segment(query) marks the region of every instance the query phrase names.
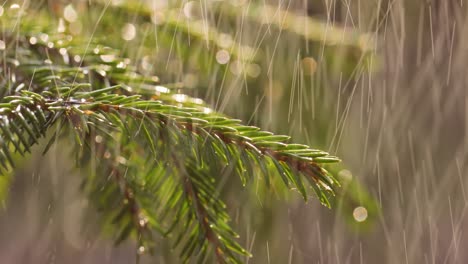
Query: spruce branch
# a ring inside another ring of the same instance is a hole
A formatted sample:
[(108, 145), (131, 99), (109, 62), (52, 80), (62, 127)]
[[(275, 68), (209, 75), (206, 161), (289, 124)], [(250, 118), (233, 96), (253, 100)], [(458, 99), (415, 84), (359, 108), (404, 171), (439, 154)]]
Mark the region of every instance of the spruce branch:
[[(289, 136), (277, 135), (254, 126), (243, 125), (240, 120), (229, 118), (212, 110), (200, 100), (159, 85), (158, 78), (143, 76), (112, 48), (67, 39), (65, 35), (41, 37), (43, 33), (19, 32), (19, 36), (14, 32), (6, 39), (5, 62), (0, 63), (3, 74), (0, 103), (0, 169), (11, 170), (14, 166), (14, 152), (24, 156), (54, 124), (59, 123), (61, 130), (45, 145), (45, 151), (60, 138), (74, 145), (74, 158), (79, 168), (88, 168), (89, 174), (83, 180), (83, 191), (89, 195), (90, 200), (101, 213), (103, 226), (112, 225), (116, 243), (131, 237), (138, 241), (138, 253), (156, 251), (157, 236), (168, 237), (179, 251), (183, 261), (190, 261), (194, 256), (203, 262), (211, 251), (219, 263), (239, 263), (238, 257), (250, 254), (236, 242), (237, 234), (232, 230), (225, 204), (221, 200), (217, 186), (222, 177), (237, 175), (245, 186), (255, 177), (264, 177), (267, 185), (271, 177), (280, 177), (285, 187), (297, 190), (305, 200), (313, 191), (323, 205), (330, 206), (329, 199), (338, 183), (332, 175), (326, 171), (323, 164), (339, 162), (338, 158), (305, 145), (290, 143)], [(26, 52), (17, 55), (17, 48)]]

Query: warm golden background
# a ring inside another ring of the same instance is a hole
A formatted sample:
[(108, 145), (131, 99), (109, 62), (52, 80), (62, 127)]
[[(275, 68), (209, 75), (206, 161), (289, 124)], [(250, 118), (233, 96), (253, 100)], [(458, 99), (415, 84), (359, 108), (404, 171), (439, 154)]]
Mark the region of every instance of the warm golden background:
[[(93, 38), (122, 51), (141, 72), (153, 75), (186, 93), (202, 98), (216, 110), (269, 130), (293, 136), (294, 140), (324, 149), (342, 158), (343, 163), (335, 172), (344, 183), (332, 210), (325, 208), (313, 199), (306, 203), (293, 194), (287, 203), (281, 198), (285, 195), (266, 193), (259, 186), (241, 187), (237, 179), (227, 180), (225, 194), (235, 228), (241, 236), (240, 242), (254, 254), (248, 263), (467, 263), (468, 259), (467, 174), (467, 134), (468, 34), (467, 3), (463, 0), (296, 0), (180, 1), (158, 0), (137, 1), (75, 0), (7, 1), (0, 5), (0, 16), (9, 12), (26, 12), (37, 19), (38, 24), (44, 23), (78, 37)], [(135, 246), (131, 241), (116, 247), (94, 228), (95, 214), (89, 210), (85, 197), (79, 192), (80, 172), (73, 168), (68, 147), (59, 143), (43, 158), (40, 149), (17, 170), (4, 210), (0, 212), (0, 263), (134, 263)], [(178, 263), (176, 256), (162, 239), (156, 260), (143, 257), (143, 263)]]

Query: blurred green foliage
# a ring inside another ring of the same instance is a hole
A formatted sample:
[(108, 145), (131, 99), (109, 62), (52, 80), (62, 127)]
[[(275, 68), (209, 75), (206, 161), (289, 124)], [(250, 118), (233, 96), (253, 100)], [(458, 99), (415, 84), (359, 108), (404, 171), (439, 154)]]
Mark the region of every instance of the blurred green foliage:
[[(355, 229), (363, 231), (370, 228), (378, 212), (376, 201), (344, 166), (327, 166), (320, 163), (338, 161), (326, 153), (301, 145), (283, 145), (290, 137), (278, 137), (251, 127), (239, 125), (239, 121), (217, 113), (222, 112), (246, 121), (246, 125), (258, 126), (292, 136), (295, 142), (303, 142), (324, 149), (339, 146), (339, 124), (332, 121), (353, 91), (361, 72), (371, 72), (378, 63), (373, 53), (375, 45), (371, 35), (313, 18), (293, 7), (266, 5), (261, 1), (233, 3), (227, 1), (197, 2), (83, 1), (64, 3), (57, 1), (41, 2), (18, 5), (7, 2), (2, 8), (2, 26), (11, 38), (2, 40), (5, 46), (3, 64), (19, 72), (12, 75), (2, 66), (1, 94), (5, 109), (14, 109), (23, 103), (12, 104), (12, 95), (31, 96), (52, 108), (53, 112), (45, 117), (53, 119), (56, 114), (67, 112), (69, 124), (54, 124), (59, 132), (66, 127), (76, 130), (74, 135), (50, 134), (46, 148), (64, 136), (73, 136), (77, 145), (73, 152), (79, 167), (92, 165), (91, 173), (82, 186), (105, 215), (102, 226), (107, 229), (114, 224), (119, 229), (109, 228), (109, 233), (117, 233), (116, 242), (120, 241), (132, 234), (139, 241), (137, 252), (153, 247), (153, 228), (166, 235), (170, 233), (154, 215), (168, 214), (177, 220), (168, 230), (178, 228), (180, 233), (173, 246), (179, 248), (182, 257), (188, 259), (198, 249), (205, 253), (210, 242), (219, 261), (237, 261), (237, 254), (249, 255), (232, 237), (237, 237), (227, 224), (229, 217), (223, 209), (215, 210), (209, 223), (199, 216), (217, 207), (224, 208), (225, 204), (212, 201), (218, 196), (230, 205), (244, 184), (250, 191), (244, 193), (246, 201), (262, 200), (261, 207), (251, 202), (245, 208), (253, 217), (260, 235), (269, 233), (277, 202), (271, 195), (290, 199), (298, 194), (307, 199), (309, 194), (295, 170), (307, 162), (319, 163), (324, 173), (315, 171), (310, 174), (324, 178), (310, 184), (322, 203), (329, 205), (329, 197), (332, 204)], [(154, 127), (153, 120), (132, 116), (122, 119), (117, 115), (99, 108), (98, 104), (114, 104), (128, 103), (132, 111), (154, 109), (154, 113), (185, 124), (184, 117), (210, 131), (235, 134), (237, 138), (283, 154), (260, 160), (267, 151), (258, 156), (252, 151), (246, 153), (228, 144), (236, 140), (213, 139), (213, 152), (200, 149), (205, 138), (192, 139), (179, 131), (180, 127)], [(112, 157), (125, 153), (126, 161), (133, 160), (132, 165), (115, 168), (95, 165), (92, 156), (99, 152), (101, 163), (107, 154), (96, 145), (85, 143), (93, 139), (85, 129), (90, 124), (97, 124), (91, 134), (106, 139), (104, 145), (118, 142)], [(180, 170), (169, 171), (165, 163), (151, 163), (151, 154), (165, 160), (175, 145), (186, 153), (195, 152), (202, 162), (181, 156), (170, 163)], [(190, 170), (191, 180), (207, 187), (199, 196), (188, 183), (183, 190), (177, 189), (177, 178), (165, 182), (166, 176), (181, 174), (181, 170)], [(95, 103), (76, 106), (77, 121), (68, 111), (67, 98), (87, 98)], [(146, 211), (156, 197), (170, 211), (180, 205), (179, 212)], [(139, 174), (155, 177), (152, 184), (138, 195)], [(152, 129), (174, 141), (165, 152)], [(223, 165), (209, 165), (213, 154), (227, 153)], [(333, 197), (324, 194), (334, 183), (334, 174), (342, 186)], [(6, 195), (11, 176), (0, 177), (0, 195)], [(242, 185), (234, 176), (220, 181), (212, 175), (218, 171), (227, 176), (234, 171), (240, 176)], [(366, 209), (366, 221), (356, 221), (356, 210), (359, 206)], [(218, 226), (221, 243), (213, 238), (208, 223)], [(117, 132), (100, 119), (119, 124), (124, 130)], [(35, 84), (41, 92), (28, 94), (24, 87)], [(65, 103), (47, 101), (58, 93)], [(131, 218), (137, 207), (141, 207), (143, 217)], [(113, 185), (100, 174), (116, 177)], [(188, 192), (196, 198), (179, 201)], [(292, 186), (297, 192), (289, 193), (283, 184)], [(96, 117), (86, 111), (102, 110)], [(188, 217), (185, 224), (177, 223), (181, 217)], [(189, 165), (179, 164), (175, 161), (186, 159)], [(87, 145), (91, 146), (89, 153), (82, 148)], [(202, 207), (196, 199), (200, 199), (206, 204)], [(228, 164), (241, 159), (234, 167)], [(131, 133), (142, 130), (139, 137)], [(105, 208), (115, 200), (116, 206)], [(137, 176), (128, 180), (127, 173)], [(118, 192), (124, 198), (115, 199)], [(196, 208), (190, 214), (189, 205)], [(92, 88), (79, 85), (89, 83)], [(333, 103), (338, 96), (338, 107)], [(151, 104), (157, 100), (164, 104)], [(277, 177), (269, 177), (273, 171)], [(141, 145), (148, 147), (142, 152)]]

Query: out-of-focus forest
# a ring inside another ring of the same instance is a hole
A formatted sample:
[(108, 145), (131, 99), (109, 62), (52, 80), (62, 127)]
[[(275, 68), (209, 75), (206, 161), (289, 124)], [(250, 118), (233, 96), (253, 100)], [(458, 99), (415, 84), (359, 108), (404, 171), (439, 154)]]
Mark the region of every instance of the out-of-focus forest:
[[(220, 187), (235, 229), (240, 235), (238, 242), (249, 250), (253, 256), (242, 260), (248, 263), (464, 263), (468, 262), (467, 205), (467, 119), (468, 51), (466, 43), (468, 34), (467, 4), (462, 0), (324, 0), (318, 1), (296, 0), (215, 0), (177, 1), (73, 0), (23, 1), (15, 0), (0, 3), (0, 18), (9, 15), (15, 18), (14, 26), (29, 28), (47, 27), (83, 40), (112, 47), (143, 75), (154, 76), (170, 88), (203, 100), (215, 110), (267, 130), (292, 136), (294, 140), (339, 156), (343, 162), (329, 169), (341, 182), (330, 209), (321, 205), (314, 197), (305, 202), (297, 193), (271, 192), (260, 184), (243, 186), (238, 179), (226, 179)], [(133, 263), (135, 259), (135, 243), (131, 239), (116, 246), (97, 225), (99, 214), (90, 208), (89, 201), (80, 191), (81, 170), (74, 167), (70, 146), (57, 142), (44, 157), (40, 147), (33, 148), (33, 156), (20, 160), (13, 176), (0, 178), (1, 209), (0, 214), (0, 263)], [(142, 255), (141, 263), (178, 263), (179, 258), (168, 243), (161, 237), (154, 256)], [(0, 28), (3, 33), (12, 25), (4, 23)], [(0, 57), (6, 45), (0, 40)]]

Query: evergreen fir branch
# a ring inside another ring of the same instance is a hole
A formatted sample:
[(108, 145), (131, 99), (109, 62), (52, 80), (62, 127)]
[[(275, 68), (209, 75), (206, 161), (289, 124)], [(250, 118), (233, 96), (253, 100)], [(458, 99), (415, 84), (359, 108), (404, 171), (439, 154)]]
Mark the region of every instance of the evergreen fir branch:
[(37, 143), (41, 137), (44, 137), (47, 130), (64, 113), (60, 111), (52, 112), (48, 110), (43, 97), (34, 93), (23, 91), (21, 95), (9, 96), (3, 97), (0, 103), (0, 128), (2, 137), (0, 139), (1, 150), (0, 151), (0, 174), (4, 174), (3, 170), (8, 171), (14, 167), (15, 163), (12, 157), (14, 151), (22, 155), (30, 151), (31, 147)]
[[(89, 48), (74, 41), (55, 41), (51, 34), (47, 39), (19, 32), (23, 35), (6, 40), (6, 56), (8, 64), (4, 70), (15, 74), (6, 77), (8, 85), (2, 86), (0, 103), (1, 137), (0, 165), (3, 170), (10, 170), (14, 165), (13, 153), (25, 154), (54, 123), (60, 122), (59, 136), (70, 142), (74, 142), (77, 167), (89, 167), (89, 176), (84, 179), (83, 190), (90, 195), (90, 200), (102, 213), (103, 225), (112, 224), (116, 243), (131, 237), (138, 240), (138, 253), (155, 250), (155, 235), (168, 236), (179, 250), (183, 260), (188, 261), (199, 251), (198, 257), (202, 262), (211, 249), (219, 262), (238, 262), (238, 256), (250, 254), (235, 241), (237, 236), (229, 224), (229, 217), (216, 189), (218, 181), (234, 172), (246, 186), (252, 177), (264, 177), (267, 185), (270, 177), (279, 176), (287, 188), (296, 189), (307, 200), (311, 189), (323, 204), (329, 206), (329, 198), (338, 182), (322, 167), (326, 163), (338, 162), (339, 159), (305, 145), (289, 143), (289, 136), (276, 135), (253, 126), (242, 125), (240, 120), (230, 118), (215, 112), (197, 99), (173, 91), (157, 84), (157, 79), (142, 76), (111, 48), (93, 45)], [(12, 45), (29, 51), (19, 55), (12, 53)], [(53, 136), (46, 149), (55, 142)], [(102, 59), (111, 54), (113, 60)]]

